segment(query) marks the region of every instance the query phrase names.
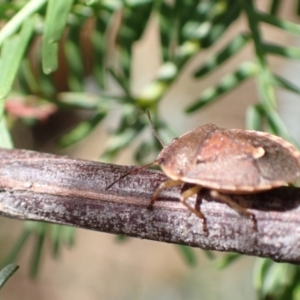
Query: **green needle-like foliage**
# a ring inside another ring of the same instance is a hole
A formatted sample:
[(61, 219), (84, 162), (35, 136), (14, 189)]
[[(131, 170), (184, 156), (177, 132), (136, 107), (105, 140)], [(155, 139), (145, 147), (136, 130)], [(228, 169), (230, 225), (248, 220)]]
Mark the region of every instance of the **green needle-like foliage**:
[(16, 265), (14, 264), (10, 264), (5, 267), (1, 269), (0, 270), (0, 290), (2, 287), (9, 278), (17, 271), (19, 267)]
[(43, 70), (46, 75), (56, 70), (58, 66), (58, 43), (61, 38), (66, 26), (67, 18), (69, 12), (73, 4), (74, 0), (66, 0), (58, 2), (54, 0), (49, 0), (47, 6), (47, 11), (45, 20), (44, 29), (42, 48), (42, 60)]

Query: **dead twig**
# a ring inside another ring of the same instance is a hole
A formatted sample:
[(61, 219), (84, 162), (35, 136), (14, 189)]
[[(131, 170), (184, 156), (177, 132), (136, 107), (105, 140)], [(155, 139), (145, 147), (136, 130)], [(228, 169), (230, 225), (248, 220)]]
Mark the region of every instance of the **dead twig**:
[(231, 196), (230, 198), (251, 211), (257, 219), (257, 232), (253, 227), (252, 220), (238, 213), (223, 203), (211, 198), (208, 192), (201, 193), (197, 200), (206, 219), (208, 235), (203, 231), (203, 220), (192, 214), (178, 201), (179, 189), (175, 188), (162, 192), (160, 199), (155, 204), (153, 210), (146, 209), (156, 188), (166, 178), (160, 171), (142, 170), (136, 174), (132, 174), (118, 182), (107, 191), (107, 186), (122, 174), (128, 171), (128, 167), (81, 160), (24, 150), (14, 150), (0, 149), (0, 215), (23, 220), (35, 220), (68, 225), (105, 232), (185, 245), (221, 251), (231, 251), (270, 258), (277, 261), (300, 263), (300, 188), (285, 187), (258, 194), (243, 196)]

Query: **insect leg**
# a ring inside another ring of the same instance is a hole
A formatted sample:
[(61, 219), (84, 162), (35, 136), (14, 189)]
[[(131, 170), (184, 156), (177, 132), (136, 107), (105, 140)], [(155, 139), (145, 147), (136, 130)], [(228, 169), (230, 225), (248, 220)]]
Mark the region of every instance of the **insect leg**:
[(233, 209), (240, 213), (241, 214), (248, 216), (253, 222), (254, 228), (257, 232), (257, 221), (255, 215), (247, 210), (247, 209), (241, 206), (237, 203), (231, 200), (227, 195), (221, 194), (218, 191), (212, 190), (210, 193), (212, 197), (217, 199), (224, 203), (225, 203)]
[(182, 181), (178, 180), (174, 180), (170, 179), (161, 183), (154, 193), (152, 197), (151, 201), (147, 207), (147, 209), (151, 209), (154, 204), (155, 201), (157, 200), (158, 196), (162, 190), (171, 187), (176, 186), (182, 184)]
[(207, 236), (208, 232), (208, 228), (207, 230), (206, 220), (205, 216), (201, 213), (201, 211), (196, 209), (187, 203), (187, 199), (192, 196), (199, 193), (202, 187), (198, 185), (195, 185), (182, 193), (181, 196), (180, 201), (192, 212), (197, 216), (203, 220), (203, 230)]

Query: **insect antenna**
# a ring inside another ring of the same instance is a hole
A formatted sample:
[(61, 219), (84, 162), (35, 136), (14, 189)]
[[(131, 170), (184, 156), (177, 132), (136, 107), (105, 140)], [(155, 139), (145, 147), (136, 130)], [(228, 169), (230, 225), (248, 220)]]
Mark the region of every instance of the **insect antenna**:
[(146, 109), (146, 112), (151, 126), (153, 133), (162, 146), (163, 147), (165, 147), (164, 143), (162, 141), (158, 135), (153, 123), (152, 118), (151, 119), (150, 113), (148, 109)]
[[(139, 167), (137, 167), (126, 173), (122, 175), (106, 187), (106, 190), (110, 189), (115, 183), (129, 175), (140, 171), (141, 170), (153, 165), (159, 165), (158, 160), (155, 160), (155, 161), (146, 165)], [(146, 112), (152, 129), (153, 133), (157, 139), (163, 147), (165, 146), (164, 144), (158, 135), (156, 131), (152, 120), (148, 109), (146, 109)]]
[(153, 165), (157, 165), (158, 163), (158, 162), (156, 159), (155, 161), (146, 165), (139, 167), (137, 167), (129, 171), (122, 175), (110, 184), (107, 186), (105, 190), (107, 190), (111, 188), (115, 183), (122, 179), (131, 174), (133, 174), (140, 171), (141, 170)]

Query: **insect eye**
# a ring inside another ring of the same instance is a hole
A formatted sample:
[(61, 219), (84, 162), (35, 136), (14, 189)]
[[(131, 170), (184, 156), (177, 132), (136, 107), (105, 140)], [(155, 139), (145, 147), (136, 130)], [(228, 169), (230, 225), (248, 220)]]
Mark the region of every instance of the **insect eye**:
[(165, 159), (163, 158), (161, 158), (158, 160), (157, 161), (159, 165), (165, 162)]

